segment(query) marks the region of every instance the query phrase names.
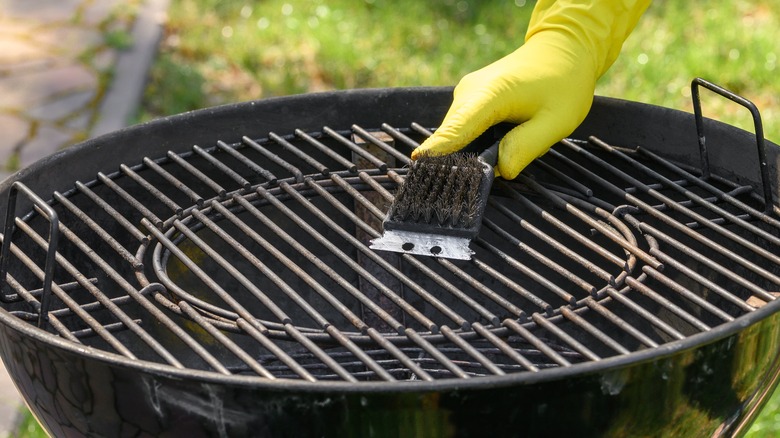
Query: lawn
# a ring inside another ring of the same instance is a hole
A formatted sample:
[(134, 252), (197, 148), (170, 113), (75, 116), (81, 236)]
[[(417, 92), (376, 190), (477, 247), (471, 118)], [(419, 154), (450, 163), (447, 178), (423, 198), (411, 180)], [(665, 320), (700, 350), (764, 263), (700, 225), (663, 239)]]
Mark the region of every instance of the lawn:
[[(212, 105), (273, 96), (343, 88), (454, 85), (460, 77), (504, 55), (521, 44), (534, 2), (522, 0), (508, 1), (444, 0), (425, 2), (410, 0), (251, 1), (173, 0), (166, 32), (139, 117), (139, 121)], [(690, 111), (690, 80), (701, 75), (754, 101), (762, 112), (767, 138), (780, 143), (780, 120), (780, 87), (777, 43), (780, 39), (780, 4), (778, 0), (727, 1), (723, 2), (694, 1), (678, 2), (654, 2), (626, 43), (620, 57), (598, 84), (596, 93)], [(703, 96), (705, 115), (753, 131), (749, 116), (745, 109), (705, 92)]]
[[(533, 1), (418, 0), (332, 0), (326, 1), (172, 0), (165, 34), (137, 122), (218, 104), (275, 96), (334, 89), (431, 85), (453, 85), (465, 74), (495, 60), (522, 43)], [(655, 1), (625, 44), (619, 59), (599, 82), (596, 93), (690, 111), (690, 80), (699, 75), (722, 85), (752, 100), (761, 109), (767, 138), (780, 143), (780, 47), (780, 0), (736, 0), (723, 2), (691, 1)], [(702, 98), (706, 116), (752, 130), (748, 112), (724, 99), (705, 94)], [(772, 399), (748, 435), (752, 437), (770, 437), (780, 435), (780, 395)]]

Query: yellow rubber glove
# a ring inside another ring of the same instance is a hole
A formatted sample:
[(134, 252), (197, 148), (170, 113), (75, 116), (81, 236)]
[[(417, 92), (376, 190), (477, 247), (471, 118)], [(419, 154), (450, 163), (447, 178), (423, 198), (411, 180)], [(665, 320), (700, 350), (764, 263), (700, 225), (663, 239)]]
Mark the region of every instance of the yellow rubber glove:
[(491, 126), (503, 121), (518, 123), (500, 142), (497, 168), (503, 178), (512, 179), (534, 159), (542, 155), (554, 144), (571, 133), (584, 119), (591, 107), (596, 81), (612, 64), (617, 57), (624, 42), (649, 4), (650, 0), (594, 0), (588, 1), (566, 0), (539, 0), (532, 14), (525, 44), (509, 55), (463, 78), (454, 90), (453, 102), (439, 129), (412, 153), (414, 160), (424, 151), (434, 154), (448, 154), (463, 148)]

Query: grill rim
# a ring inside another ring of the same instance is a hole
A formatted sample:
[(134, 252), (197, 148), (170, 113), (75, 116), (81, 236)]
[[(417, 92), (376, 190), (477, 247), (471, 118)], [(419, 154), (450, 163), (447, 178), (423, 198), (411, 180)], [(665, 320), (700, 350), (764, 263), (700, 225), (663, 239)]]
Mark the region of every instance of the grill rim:
[[(264, 99), (261, 106), (259, 101), (226, 105), (168, 117), (128, 128), (90, 140), (58, 153), (16, 173), (0, 184), (0, 197), (5, 198), (13, 182), (32, 180), (35, 193), (50, 193), (57, 189), (48, 186), (66, 181), (91, 180), (98, 170), (103, 170), (101, 158), (93, 156), (96, 149), (112, 149), (102, 154), (111, 154), (113, 162), (136, 162), (144, 153), (143, 144), (178, 153), (196, 143), (205, 144), (244, 135), (255, 137), (269, 126), (275, 126), (269, 130), (283, 131), (287, 127), (276, 127), (287, 115), (275, 113), (274, 108), (289, 107), (291, 113), (301, 107), (306, 115), (323, 103), (327, 106), (322, 112), (334, 111), (345, 103), (363, 98), (370, 102), (364, 104), (377, 109), (375, 119), (401, 125), (394, 119), (407, 117), (401, 107), (396, 107), (387, 114), (377, 102), (389, 99), (388, 107), (393, 108), (393, 103), (403, 102), (407, 106), (423, 102), (429, 107), (447, 109), (452, 87), (415, 87), (413, 88), (349, 90)], [(291, 379), (268, 380), (257, 376), (227, 376), (210, 371), (177, 368), (159, 363), (128, 359), (116, 354), (73, 343), (48, 333), (22, 321), (0, 308), (0, 322), (24, 335), (51, 346), (63, 349), (87, 359), (96, 359), (112, 365), (168, 376), (265, 388), (316, 391), (327, 390), (355, 392), (395, 389), (402, 391), (431, 391), (456, 388), (476, 388), (545, 382), (588, 373), (601, 372), (671, 356), (733, 335), (771, 316), (780, 304), (770, 303), (759, 309), (708, 331), (664, 344), (658, 347), (567, 367), (547, 369), (537, 373), (515, 373), (502, 376), (489, 376), (466, 380), (456, 379), (441, 379), (430, 382), (362, 382), (358, 385), (342, 382), (319, 381), (312, 383)], [(647, 110), (674, 119), (677, 124), (693, 120), (693, 114), (667, 108), (619, 99), (596, 96), (593, 103), (596, 111), (619, 111), (627, 107), (633, 116), (647, 117)], [(313, 118), (310, 127), (294, 121), (296, 128), (318, 130), (324, 125), (333, 124), (331, 117), (342, 119), (344, 115), (330, 114), (324, 118)], [(755, 135), (735, 127), (714, 122), (727, 128), (728, 133), (753, 139)], [(57, 178), (46, 178), (53, 168), (63, 163), (69, 169)], [(119, 156), (109, 145), (123, 142), (128, 138), (132, 140)], [(776, 144), (766, 141), (773, 152), (769, 171), (775, 173)], [(603, 131), (608, 132), (609, 118), (596, 116)], [(611, 144), (623, 144), (620, 140), (600, 136)], [(67, 166), (74, 160), (85, 162), (88, 166)], [(259, 123), (254, 119), (265, 114), (270, 120)], [(363, 103), (353, 111), (364, 115)], [(379, 125), (368, 120), (360, 122), (365, 126)], [(438, 122), (432, 120), (419, 120), (432, 126)], [(438, 117), (437, 110), (430, 110), (429, 117)], [(589, 125), (578, 130), (598, 131)], [(155, 143), (157, 137), (165, 137), (167, 141)], [(172, 135), (185, 130), (185, 136)], [(414, 97), (411, 102), (405, 102), (410, 95)], [(272, 109), (254, 111), (260, 107)], [(574, 132), (573, 137), (585, 137)], [(675, 141), (690, 141), (686, 137)], [(237, 116), (240, 123), (232, 123)]]
[[(681, 340), (669, 342), (656, 347), (594, 361), (583, 362), (564, 367), (549, 368), (539, 372), (512, 373), (501, 376), (488, 376), (471, 379), (448, 378), (429, 381), (370, 381), (357, 384), (345, 381), (325, 381), (309, 382), (299, 379), (280, 378), (272, 380), (258, 376), (234, 375), (224, 375), (216, 372), (191, 369), (181, 369), (160, 363), (129, 359), (117, 354), (74, 343), (49, 333), (17, 318), (4, 309), (0, 307), (0, 332), (10, 329), (20, 332), (23, 336), (89, 360), (95, 360), (113, 367), (120, 367), (162, 377), (226, 385), (233, 385), (261, 390), (308, 392), (372, 393), (379, 392), (415, 392), (456, 390), (474, 390), (543, 383), (591, 374), (608, 372), (670, 357), (735, 336), (758, 324), (771, 324), (774, 319), (780, 319), (780, 298), (742, 316), (729, 323), (724, 323), (708, 331), (695, 334)], [(5, 349), (0, 350), (5, 361)]]

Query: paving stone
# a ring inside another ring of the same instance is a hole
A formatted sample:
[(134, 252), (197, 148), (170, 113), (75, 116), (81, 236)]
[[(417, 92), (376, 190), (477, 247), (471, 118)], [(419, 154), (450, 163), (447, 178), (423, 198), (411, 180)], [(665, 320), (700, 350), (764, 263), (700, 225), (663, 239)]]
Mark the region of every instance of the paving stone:
[(97, 89), (98, 85), (97, 78), (94, 72), (80, 64), (71, 64), (42, 71), (36, 71), (26, 74), (0, 77), (0, 96), (4, 96), (0, 103), (0, 109), (7, 108), (21, 110), (44, 103), (48, 97), (70, 93), (81, 90)]
[(45, 32), (37, 32), (31, 37), (33, 41), (46, 47), (50, 50), (56, 52), (59, 56), (67, 58), (75, 58), (82, 53), (105, 44), (104, 39), (101, 32), (97, 29), (72, 25), (60, 25), (54, 26)]
[(92, 59), (92, 67), (98, 71), (103, 72), (113, 68), (116, 64), (118, 56), (116, 50), (104, 49), (96, 53)]
[(9, 18), (19, 19), (47, 23), (61, 22), (71, 20), (78, 7), (84, 0), (0, 0), (0, 5), (5, 16)]
[(23, 35), (31, 35), (40, 24), (33, 21), (30, 22), (26, 21), (22, 21), (6, 16), (4, 2), (7, 0), (0, 0), (0, 34)]
[(107, 20), (118, 6), (123, 3), (123, 0), (101, 0), (90, 2), (86, 5), (82, 13), (82, 24), (94, 25), (98, 25)]
[(57, 59), (50, 55), (49, 57), (37, 59), (32, 59), (11, 64), (4, 65), (0, 64), (0, 77), (8, 77), (14, 75), (24, 75), (33, 72), (51, 68), (57, 63)]
[(94, 97), (98, 90), (90, 89), (85, 91), (77, 92), (59, 97), (54, 100), (38, 106), (27, 111), (27, 115), (32, 118), (40, 120), (51, 121), (59, 120), (67, 116), (75, 114), (83, 111), (85, 107)]
[[(0, 385), (0, 436), (17, 436), (15, 432), (20, 419), (21, 406), (19, 396), (16, 387), (11, 383), (11, 379), (4, 366), (0, 366), (0, 382), (6, 382), (7, 384)], [(0, 171), (0, 180), (4, 180), (9, 173)]]
[(92, 119), (93, 114), (90, 112), (83, 112), (77, 116), (67, 120), (63, 125), (75, 132), (79, 132), (88, 133)]
[(30, 128), (30, 122), (22, 118), (12, 115), (0, 114), (0, 140), (0, 168), (5, 167), (9, 158), (15, 149), (28, 135)]
[(22, 146), (19, 155), (19, 162), (20, 168), (26, 167), (58, 151), (72, 142), (73, 134), (65, 129), (49, 125), (41, 125), (38, 129), (35, 136)]
[(44, 59), (50, 56), (48, 52), (44, 50), (37, 44), (17, 36), (6, 34), (0, 34), (0, 47), (3, 47), (0, 51), (0, 68), (10, 65), (27, 62), (34, 60)]

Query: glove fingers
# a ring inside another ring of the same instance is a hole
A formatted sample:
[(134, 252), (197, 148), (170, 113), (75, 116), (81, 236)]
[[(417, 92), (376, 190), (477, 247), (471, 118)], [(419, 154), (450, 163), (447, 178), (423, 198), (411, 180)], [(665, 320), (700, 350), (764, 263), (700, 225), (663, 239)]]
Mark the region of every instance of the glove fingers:
[(437, 130), (417, 148), (412, 153), (412, 158), (416, 159), (425, 152), (437, 155), (443, 155), (458, 151), (470, 143), (491, 126), (497, 122), (494, 118), (496, 113), (486, 104), (475, 99), (459, 105), (455, 102)]
[(539, 114), (535, 117), (514, 128), (504, 136), (499, 145), (498, 170), (502, 177), (509, 180), (513, 179), (529, 164), (535, 159), (544, 154), (553, 145), (571, 132), (563, 132), (559, 129), (551, 129), (551, 127), (564, 125), (552, 115)]

